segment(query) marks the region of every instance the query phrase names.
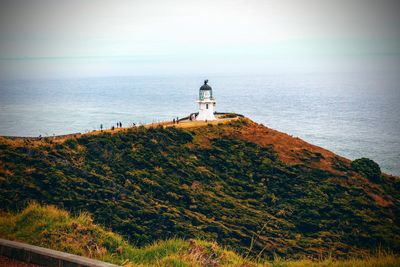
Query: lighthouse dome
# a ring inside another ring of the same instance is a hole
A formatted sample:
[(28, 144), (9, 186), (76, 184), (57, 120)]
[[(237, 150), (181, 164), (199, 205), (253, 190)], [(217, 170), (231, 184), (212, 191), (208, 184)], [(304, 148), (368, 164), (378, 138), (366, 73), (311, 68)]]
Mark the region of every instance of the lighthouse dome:
[(199, 94), (199, 100), (212, 99), (213, 99), (212, 88), (207, 84), (208, 82), (208, 80), (205, 80), (203, 85), (200, 87)]
[(200, 88), (200, 90), (204, 91), (208, 90), (212, 90), (211, 86), (210, 86), (206, 83), (208, 83), (208, 80), (205, 80), (204, 83)]

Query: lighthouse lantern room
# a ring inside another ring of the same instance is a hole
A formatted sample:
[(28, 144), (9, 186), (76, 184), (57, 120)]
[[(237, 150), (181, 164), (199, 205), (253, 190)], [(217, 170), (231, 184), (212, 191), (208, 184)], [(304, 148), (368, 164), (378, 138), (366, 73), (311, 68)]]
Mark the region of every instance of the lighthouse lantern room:
[(213, 96), (211, 86), (208, 85), (208, 80), (205, 80), (203, 85), (200, 87), (199, 92), (199, 100), (198, 98), (197, 102), (199, 105), (199, 111), (196, 120), (205, 121), (209, 121), (216, 120), (214, 113), (215, 112), (216, 102)]

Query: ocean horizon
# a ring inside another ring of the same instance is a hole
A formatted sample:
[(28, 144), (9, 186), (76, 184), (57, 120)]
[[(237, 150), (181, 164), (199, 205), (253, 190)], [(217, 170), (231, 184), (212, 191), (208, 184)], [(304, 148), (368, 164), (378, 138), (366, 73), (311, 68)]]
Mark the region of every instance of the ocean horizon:
[(207, 78), (217, 101), (217, 111), (238, 113), (266, 126), (300, 138), (310, 143), (323, 147), (352, 160), (362, 157), (371, 158), (379, 164), (384, 172), (400, 176), (400, 78), (394, 74), (376, 72), (372, 73), (309, 73), (258, 75), (158, 76), (103, 77), (36, 80), (14, 80), (0, 81), (0, 136), (47, 136), (89, 132), (100, 128), (101, 123), (106, 129), (115, 126), (117, 122), (122, 122), (123, 127), (140, 124), (169, 120), (178, 117), (184, 117), (197, 110), (198, 89)]

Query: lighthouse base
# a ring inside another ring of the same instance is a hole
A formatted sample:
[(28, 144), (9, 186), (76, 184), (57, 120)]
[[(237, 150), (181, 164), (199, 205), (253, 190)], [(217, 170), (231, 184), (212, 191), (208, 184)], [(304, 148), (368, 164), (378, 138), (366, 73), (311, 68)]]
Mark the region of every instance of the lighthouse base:
[(216, 118), (214, 114), (215, 108), (215, 101), (211, 101), (213, 100), (209, 101), (198, 101), (199, 105), (199, 112), (195, 119), (198, 121), (211, 121), (216, 120)]
[(197, 121), (211, 121), (216, 120), (216, 116), (215, 118), (214, 114), (207, 114), (199, 112), (199, 113), (196, 118)]

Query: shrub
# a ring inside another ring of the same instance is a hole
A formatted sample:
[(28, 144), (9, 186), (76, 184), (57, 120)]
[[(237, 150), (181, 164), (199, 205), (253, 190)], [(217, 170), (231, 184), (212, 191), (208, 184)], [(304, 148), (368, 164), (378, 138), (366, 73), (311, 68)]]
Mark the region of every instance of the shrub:
[(72, 139), (67, 139), (65, 142), (66, 145), (72, 149), (75, 149), (77, 147), (78, 143), (76, 140), (77, 139), (74, 139), (70, 138)]
[(370, 180), (376, 182), (380, 182), (381, 180), (381, 170), (378, 164), (372, 160), (367, 158), (361, 158), (353, 161), (352, 160), (351, 166), (353, 170), (361, 174)]

